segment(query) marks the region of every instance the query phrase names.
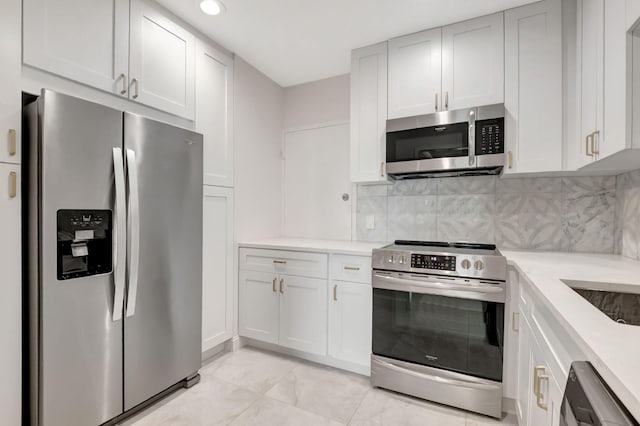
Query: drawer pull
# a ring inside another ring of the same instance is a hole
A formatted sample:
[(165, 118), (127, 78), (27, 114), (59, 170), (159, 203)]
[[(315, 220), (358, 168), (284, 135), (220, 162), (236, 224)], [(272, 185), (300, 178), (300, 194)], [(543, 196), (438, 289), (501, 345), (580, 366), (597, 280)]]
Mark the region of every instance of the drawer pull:
[(273, 263), (276, 264), (286, 264), (287, 262), (283, 260), (273, 260)]
[(8, 133), (9, 139), (9, 143), (8, 148), (9, 156), (14, 156), (16, 155), (17, 145), (17, 140), (16, 142), (17, 137), (16, 130), (14, 129), (9, 129)]
[(337, 298), (337, 285), (334, 285), (333, 290), (333, 300), (335, 301), (339, 300)]
[(344, 270), (353, 271), (358, 271), (361, 269), (358, 267), (344, 266)]
[(513, 312), (512, 315), (512, 330), (517, 333), (518, 331), (519, 333), (519, 324), (518, 322), (518, 327), (516, 327), (516, 319), (520, 320), (519, 319), (520, 313), (518, 312)]

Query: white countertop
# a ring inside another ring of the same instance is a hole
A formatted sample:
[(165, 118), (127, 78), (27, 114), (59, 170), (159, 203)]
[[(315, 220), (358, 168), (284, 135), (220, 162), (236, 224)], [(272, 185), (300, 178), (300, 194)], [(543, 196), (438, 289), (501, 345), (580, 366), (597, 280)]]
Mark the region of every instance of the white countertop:
[(237, 245), (240, 247), (245, 247), (269, 249), (299, 251), (329, 253), (359, 255), (371, 256), (373, 249), (383, 247), (389, 243), (379, 243), (352, 241), (311, 239), (299, 238), (280, 237), (276, 238), (256, 241), (242, 242)]
[(612, 255), (547, 252), (501, 251), (512, 265), (533, 284), (540, 298), (546, 302), (551, 312), (575, 340), (586, 356), (613, 391), (636, 419), (640, 419), (640, 326), (617, 324), (593, 306), (560, 280), (564, 279), (585, 281), (640, 285), (640, 262), (620, 256)]

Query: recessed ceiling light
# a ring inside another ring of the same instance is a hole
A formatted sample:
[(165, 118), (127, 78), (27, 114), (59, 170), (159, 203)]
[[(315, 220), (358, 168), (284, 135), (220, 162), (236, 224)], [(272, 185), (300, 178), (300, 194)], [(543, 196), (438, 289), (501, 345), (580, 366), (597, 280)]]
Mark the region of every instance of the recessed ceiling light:
[(225, 8), (222, 2), (218, 0), (202, 0), (200, 3), (200, 7), (202, 11), (206, 14), (211, 15), (217, 15), (225, 11)]

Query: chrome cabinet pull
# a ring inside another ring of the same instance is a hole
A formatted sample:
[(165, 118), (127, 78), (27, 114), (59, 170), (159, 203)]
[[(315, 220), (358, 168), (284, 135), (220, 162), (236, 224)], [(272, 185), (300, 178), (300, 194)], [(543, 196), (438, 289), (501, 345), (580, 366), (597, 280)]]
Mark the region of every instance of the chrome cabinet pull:
[(358, 271), (361, 269), (358, 267), (344, 266), (344, 270), (354, 271)]
[(520, 319), (519, 318), (520, 314), (519, 312), (513, 312), (512, 315), (512, 330), (517, 333), (519, 332), (519, 324), (518, 322), (518, 327), (516, 327), (516, 318)]
[(435, 93), (435, 110), (437, 113), (438, 109), (438, 95), (439, 94)]
[(273, 260), (273, 263), (276, 264), (285, 264), (288, 263), (284, 260)]
[(274, 278), (272, 282), (272, 290), (274, 293), (277, 292), (276, 286), (277, 278)]
[(135, 79), (132, 79), (132, 84), (134, 87), (134, 93), (132, 97), (135, 99), (139, 96), (139, 81), (137, 78), (133, 78)]
[[(585, 152), (587, 156), (592, 157), (594, 156), (593, 152), (590, 153), (589, 150), (589, 146), (591, 146), (593, 149), (593, 133), (590, 134), (585, 137)], [(591, 140), (591, 145), (589, 142), (589, 140)]]
[(548, 405), (545, 403), (543, 403), (544, 398), (544, 394), (540, 391), (541, 387), (541, 381), (545, 380), (549, 383), (549, 376), (547, 375), (540, 375), (537, 377), (538, 383), (538, 387), (539, 391), (536, 395), (536, 403), (538, 407), (546, 411), (548, 410)]
[(512, 151), (508, 151), (508, 168), (511, 169), (513, 168), (513, 158)]
[(282, 277), (280, 280), (280, 293), (283, 294), (284, 294), (284, 280)]
[(448, 110), (448, 101), (449, 95), (448, 97), (448, 92), (449, 91), (445, 92), (445, 105), (444, 109), (445, 111)]
[(13, 156), (16, 154), (17, 146), (17, 133), (15, 129), (9, 129), (8, 132), (9, 141), (8, 142), (8, 150), (9, 156)]
[(339, 300), (337, 298), (337, 285), (334, 285), (333, 290), (333, 300), (335, 301)]
[(592, 153), (594, 154), (598, 154), (600, 153), (599, 148), (599, 138), (600, 132), (597, 130), (592, 133), (593, 137), (592, 138)]
[(119, 79), (121, 79), (122, 83), (122, 88), (120, 92), (121, 95), (125, 95), (127, 92), (127, 79), (125, 74), (123, 72), (121, 75), (120, 73)]
[(9, 198), (11, 199), (16, 198), (17, 194), (17, 173), (15, 172), (10, 172), (9, 175)]

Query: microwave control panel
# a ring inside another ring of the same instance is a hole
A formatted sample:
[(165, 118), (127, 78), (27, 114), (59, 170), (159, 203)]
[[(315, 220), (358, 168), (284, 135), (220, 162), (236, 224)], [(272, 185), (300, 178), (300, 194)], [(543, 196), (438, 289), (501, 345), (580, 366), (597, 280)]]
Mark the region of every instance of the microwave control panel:
[(504, 118), (497, 118), (495, 119), (480, 120), (476, 121), (476, 155), (495, 154), (504, 154)]
[(456, 256), (423, 255), (425, 254), (412, 254), (411, 259), (411, 268), (439, 270), (456, 271)]

